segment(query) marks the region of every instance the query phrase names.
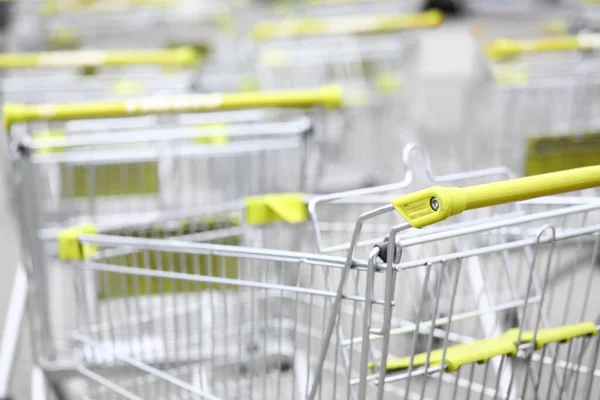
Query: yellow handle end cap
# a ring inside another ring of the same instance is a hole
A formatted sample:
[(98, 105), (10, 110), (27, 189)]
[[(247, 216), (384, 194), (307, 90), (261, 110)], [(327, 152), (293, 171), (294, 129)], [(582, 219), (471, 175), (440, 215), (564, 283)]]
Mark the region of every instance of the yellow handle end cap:
[(175, 57), (179, 62), (180, 64), (188, 66), (194, 66), (198, 62), (200, 55), (193, 47), (187, 46), (185, 47), (181, 47), (175, 50)]
[(20, 104), (6, 103), (3, 107), (3, 113), (4, 127), (7, 132), (13, 123), (16, 123), (25, 120), (25, 106)]
[(508, 39), (498, 39), (489, 43), (486, 47), (486, 53), (489, 58), (495, 61), (499, 61), (511, 58), (521, 53), (521, 48), (518, 43), (512, 40)]
[(440, 26), (444, 21), (445, 17), (444, 13), (439, 10), (435, 9), (431, 9), (433, 10), (426, 11), (424, 14), (425, 19), (424, 20), (427, 26), (434, 27)]
[(436, 186), (393, 199), (392, 204), (397, 211), (404, 217), (409, 224), (416, 228), (421, 228), (445, 220), (450, 216), (459, 214), (466, 209), (466, 198), (458, 188), (447, 188)]

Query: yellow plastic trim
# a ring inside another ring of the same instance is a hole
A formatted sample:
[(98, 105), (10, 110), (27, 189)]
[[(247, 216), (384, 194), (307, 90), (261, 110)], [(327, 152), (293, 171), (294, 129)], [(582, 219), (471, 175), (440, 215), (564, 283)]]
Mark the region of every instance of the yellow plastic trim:
[[(516, 355), (518, 349), (514, 342), (501, 337), (480, 340), (470, 343), (451, 346), (447, 347), (444, 362), (446, 372), (452, 372), (458, 370), (461, 366), (474, 363), (485, 363), (490, 359), (497, 356), (504, 355), (512, 356)], [(409, 368), (411, 359), (411, 355), (387, 362), (386, 367), (386, 371), (390, 372)], [(429, 366), (439, 366), (442, 361), (443, 349), (437, 349), (429, 352)], [(414, 367), (425, 366), (427, 359), (427, 353), (419, 353), (414, 356), (413, 363)], [(373, 368), (372, 363), (369, 367)]]
[(261, 86), (260, 80), (255, 76), (249, 75), (245, 75), (247, 76), (244, 76), (240, 79), (239, 88), (240, 91), (256, 91), (260, 90)]
[(495, 61), (499, 61), (509, 59), (526, 53), (547, 52), (556, 52), (582, 49), (586, 49), (589, 47), (581, 44), (582, 42), (578, 36), (563, 36), (558, 37), (530, 40), (497, 39), (491, 42), (486, 45), (486, 52), (489, 58)]
[[(565, 343), (574, 338), (585, 336), (596, 336), (598, 332), (596, 326), (593, 322), (586, 322), (582, 323), (538, 330), (535, 336), (535, 350), (540, 349), (547, 344), (556, 342)], [(534, 331), (526, 331), (521, 333), (521, 343), (532, 343), (534, 336)], [(515, 328), (506, 332), (504, 336), (516, 342), (518, 339), (520, 328)]]
[(271, 68), (277, 68), (288, 67), (290, 64), (290, 56), (286, 51), (278, 49), (270, 49), (259, 52), (258, 61), (261, 66), (265, 66)]
[(77, 226), (64, 229), (59, 232), (58, 237), (59, 258), (64, 261), (81, 261), (93, 255), (97, 250), (96, 246), (85, 244), (81, 244), (78, 237), (82, 234), (92, 234), (96, 233), (96, 226), (93, 224), (87, 224), (85, 225)]
[(224, 144), (229, 142), (229, 137), (227, 136), (228, 128), (226, 124), (222, 123), (218, 123), (216, 124), (201, 124), (197, 126), (198, 132), (201, 136), (194, 139), (194, 142), (200, 144)]
[(259, 226), (281, 221), (291, 224), (295, 224), (305, 222), (309, 216), (308, 210), (304, 194), (292, 193), (290, 194), (273, 194), (269, 195), (248, 197), (246, 200), (246, 222), (250, 225)]
[(81, 43), (79, 38), (78, 33), (76, 28), (71, 26), (61, 26), (53, 30), (49, 33), (48, 42), (48, 50), (64, 50), (69, 49), (73, 50), (81, 47)]
[(41, 104), (33, 105), (6, 103), (3, 108), (4, 126), (8, 129), (12, 124), (31, 121), (49, 121), (60, 120), (123, 117), (141, 115), (192, 112), (258, 108), (272, 108), (289, 107), (296, 108), (315, 107), (340, 108), (342, 101), (342, 88), (338, 84), (311, 89), (245, 92), (235, 93), (186, 95), (165, 97), (153, 97), (120, 101), (95, 102), (68, 104)]
[(444, 15), (435, 9), (426, 12), (413, 14), (384, 15), (374, 16), (350, 16), (321, 19), (301, 19), (278, 22), (265, 22), (256, 24), (250, 33), (255, 41), (263, 41), (277, 38), (357, 34), (382, 33), (420, 28), (430, 28), (439, 26), (444, 21)]
[(0, 54), (0, 68), (6, 69), (25, 68), (69, 67), (136, 65), (146, 64), (164, 66), (195, 66), (201, 56), (192, 47), (182, 47), (175, 49), (142, 50), (102, 51), (89, 50), (75, 51), (62, 51), (31, 53), (8, 53)]
[(63, 140), (65, 136), (64, 130), (57, 129), (55, 130), (49, 130), (37, 133), (34, 135), (33, 139), (36, 144), (40, 146), (37, 150), (40, 153), (58, 153), (64, 151), (64, 147), (42, 147), (46, 144), (50, 144), (59, 141)]
[(495, 82), (499, 84), (512, 84), (514, 85), (525, 84), (529, 81), (529, 76), (527, 72), (521, 69), (517, 68), (502, 68), (493, 72), (493, 77)]
[(360, 108), (368, 106), (370, 104), (371, 100), (370, 96), (368, 91), (364, 90), (353, 90), (348, 92), (344, 99), (344, 106), (350, 108)]
[(533, 137), (527, 140), (525, 171), (526, 176), (534, 175), (581, 167), (600, 165), (600, 133), (584, 133), (584, 134), (557, 136)]
[[(450, 216), (459, 214), (463, 211), (526, 200), (539, 197), (592, 188), (600, 185), (600, 166), (591, 166), (516, 179), (462, 188), (452, 187), (433, 187), (409, 194), (392, 200), (392, 204), (399, 213), (415, 228), (419, 228), (442, 221)], [(436, 212), (431, 206), (432, 197), (436, 199), (439, 205)]]
[(223, 11), (216, 14), (214, 18), (215, 23), (226, 33), (231, 34), (235, 33), (237, 29), (237, 24), (234, 18), (230, 12)]
[(386, 94), (394, 94), (399, 92), (402, 87), (403, 83), (401, 76), (397, 73), (392, 73), (389, 72), (385, 73), (381, 73), (375, 77), (375, 86), (377, 90), (381, 93)]
[(569, 25), (567, 21), (562, 19), (551, 19), (543, 22), (543, 31), (546, 33), (558, 35), (564, 35), (568, 33), (569, 29)]
[(108, 1), (104, 0), (102, 1), (72, 1), (68, 2), (60, 1), (49, 1), (41, 6), (40, 13), (47, 16), (69, 12), (106, 12), (122, 10), (124, 6), (129, 7), (150, 6), (155, 7), (159, 6), (166, 7), (176, 4), (178, 0), (117, 0)]
[(112, 89), (113, 94), (117, 96), (122, 96), (124, 97), (129, 96), (140, 95), (144, 92), (144, 87), (142, 83), (138, 81), (134, 80), (119, 80), (113, 84)]

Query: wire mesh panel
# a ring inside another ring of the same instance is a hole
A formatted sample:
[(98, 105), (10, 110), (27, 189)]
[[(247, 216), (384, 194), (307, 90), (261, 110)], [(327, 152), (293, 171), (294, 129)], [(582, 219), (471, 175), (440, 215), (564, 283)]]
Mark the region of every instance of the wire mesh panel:
[[(38, 190), (47, 226), (55, 226), (69, 221), (118, 221), (126, 215), (147, 215), (234, 200), (247, 195), (264, 193), (274, 190), (302, 190), (305, 183), (306, 143), (312, 124), (308, 118), (299, 114), (295, 117), (282, 116), (269, 122), (211, 124), (199, 122), (184, 124), (184, 117), (170, 123), (110, 130), (91, 131), (87, 129), (49, 138), (38, 138), (34, 143), (37, 152), (33, 157), (40, 185)], [(212, 116), (225, 121), (230, 115)]]
[[(448, 232), (443, 239), (412, 246), (413, 240), (404, 241), (396, 291), (395, 302), (398, 321), (391, 327), (390, 354), (396, 354), (387, 360), (386, 379), (397, 392), (415, 391), (433, 398), (441, 398), (452, 392), (455, 398), (478, 396), (502, 398), (535, 398), (536, 394), (559, 391), (569, 398), (586, 397), (583, 382), (594, 383), (592, 371), (598, 355), (593, 343), (585, 339), (575, 339), (568, 345), (549, 345), (547, 350), (518, 354), (515, 346), (504, 353), (490, 356), (480, 355), (460, 368), (461, 364), (453, 365), (453, 356), (460, 360), (461, 354), (457, 345), (504, 335), (507, 330), (518, 326), (522, 331), (538, 330), (541, 338), (545, 328), (567, 325), (595, 319), (598, 311), (585, 303), (593, 303), (586, 286), (597, 278), (597, 225), (588, 225), (584, 222), (593, 215), (597, 222), (597, 206), (568, 206), (562, 211), (567, 214), (557, 218), (553, 212), (513, 219), (514, 235), (506, 236), (509, 224), (503, 223), (487, 230), (480, 230), (463, 236), (460, 229)], [(585, 363), (589, 375), (582, 379), (581, 389), (573, 386), (567, 364), (581, 364), (585, 352), (583, 345), (587, 348)], [(449, 366), (444, 373), (439, 373), (440, 360), (445, 350)], [(465, 354), (478, 351), (474, 345), (464, 348)], [(546, 357), (545, 351), (552, 352), (551, 361), (539, 362)], [(486, 365), (477, 365), (473, 361), (489, 360)], [(566, 347), (577, 349), (570, 355)], [(519, 360), (504, 358), (518, 355)], [(564, 229), (565, 225), (581, 228)], [(494, 343), (481, 344), (492, 348)], [(462, 236), (454, 239), (454, 233)], [(370, 343), (379, 341), (376, 337)]]
[[(73, 337), (79, 342), (89, 368), (109, 380), (110, 370), (126, 365), (130, 371), (157, 376), (160, 381), (158, 392), (168, 397), (183, 391), (195, 394), (208, 394), (221, 398), (305, 398), (310, 388), (310, 377), (321, 343), (321, 328), (329, 314), (329, 298), (334, 294), (323, 287), (320, 275), (323, 270), (341, 268), (339, 258), (315, 259), (309, 254), (241, 247), (186, 243), (194, 249), (188, 253), (138, 249), (146, 260), (152, 259), (150, 252), (164, 259), (174, 256), (160, 270), (142, 261), (134, 267), (100, 256), (104, 251), (100, 245), (97, 255), (85, 262), (85, 274), (104, 279), (122, 280), (134, 290), (128, 296), (100, 302), (94, 308), (80, 307), (83, 325)], [(319, 397), (326, 398), (348, 397), (347, 381), (343, 369), (336, 361), (338, 355), (333, 352), (328, 356), (327, 376), (329, 380)], [(186, 377), (178, 378), (177, 371), (184, 368), (181, 364), (193, 364), (206, 371), (204, 382)], [(124, 349), (140, 348), (140, 319), (144, 320), (144, 334), (148, 338), (147, 350), (136, 354)], [(150, 244), (154, 239), (117, 238), (117, 242)], [(102, 285), (89, 285), (89, 279), (84, 291), (86, 298), (93, 296)], [(142, 289), (149, 278), (154, 283), (155, 295), (151, 296)], [(189, 262), (200, 269), (195, 272), (188, 272), (180, 266)], [(147, 386), (142, 382), (131, 390), (139, 396)], [(94, 358), (94, 348), (107, 354), (106, 358)], [(210, 274), (200, 272), (209, 265), (216, 267)], [(165, 241), (155, 239), (154, 243), (175, 244), (173, 240)], [(196, 251), (202, 248), (209, 252), (203, 255)], [(354, 297), (349, 303), (361, 300)], [(95, 242), (100, 236), (89, 238)]]

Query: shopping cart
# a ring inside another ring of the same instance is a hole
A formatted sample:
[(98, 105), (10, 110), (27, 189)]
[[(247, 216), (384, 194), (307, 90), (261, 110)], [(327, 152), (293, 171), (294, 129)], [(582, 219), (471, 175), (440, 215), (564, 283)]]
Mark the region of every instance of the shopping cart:
[[(501, 39), (489, 43), (486, 49), (489, 58), (488, 69), (494, 83), (485, 83), (479, 87), (479, 93), (472, 105), (467, 129), (471, 131), (474, 150), (485, 144), (494, 149), (491, 156), (495, 161), (527, 175), (598, 164), (598, 134), (599, 123), (596, 117), (598, 104), (595, 98), (598, 91), (597, 78), (598, 59), (595, 53), (597, 34), (582, 33), (577, 35), (530, 40)], [(471, 160), (476, 166), (478, 160)]]
[[(49, 38), (49, 46), (72, 46), (82, 45), (86, 47), (120, 48), (129, 43), (143, 43), (149, 46), (159, 48), (164, 46), (187, 30), (196, 35), (196, 40), (202, 39), (211, 40), (210, 31), (214, 34), (219, 27), (214, 17), (228, 10), (227, 2), (168, 0), (120, 1), (49, 1), (36, 10), (40, 38)], [(33, 3), (39, 6), (39, 1)]]
[[(327, 158), (334, 160), (343, 160), (372, 147), (370, 143), (377, 142), (383, 147), (402, 147), (411, 135), (408, 103), (415, 92), (411, 84), (414, 80), (414, 56), (417, 50), (419, 33), (436, 27), (442, 23), (443, 15), (436, 11), (414, 14), (390, 14), (374, 15), (372, 10), (369, 14), (354, 14), (330, 17), (292, 19), (279, 22), (262, 22), (255, 25), (251, 34), (255, 43), (246, 51), (252, 55), (256, 54), (256, 76), (261, 88), (298, 88), (332, 82), (343, 84), (345, 93), (345, 103), (349, 108), (341, 122), (343, 128), (336, 131), (345, 133), (343, 137), (329, 137), (325, 145), (328, 150)], [(365, 181), (376, 179), (393, 179), (398, 171), (395, 166), (384, 162), (377, 154), (365, 155), (370, 165), (361, 162), (352, 166), (366, 176), (360, 178)], [(339, 179), (341, 174), (335, 170), (339, 163), (331, 163), (333, 171), (328, 175)], [(388, 170), (390, 176), (379, 176)]]
[[(331, 86), (306, 90), (179, 96), (96, 103), (29, 105), (7, 104), (4, 110), (5, 125), (9, 132), (14, 159), (15, 184), (23, 231), (23, 244), (27, 254), (23, 261), (34, 276), (59, 278), (40, 286), (57, 294), (57, 298), (51, 301), (57, 321), (73, 321), (64, 307), (69, 302), (53, 289), (71, 278), (53, 267), (43, 242), (56, 237), (57, 229), (66, 224), (100, 221), (117, 226), (131, 220), (149, 221), (165, 215), (177, 215), (272, 190), (305, 190), (308, 174), (309, 147), (308, 142), (314, 129), (311, 120), (301, 113), (272, 113), (287, 108), (317, 109), (322, 107), (332, 109), (340, 105), (340, 87)], [(60, 365), (60, 349), (69, 348), (69, 339), (57, 333), (57, 340), (39, 348), (39, 355), (52, 365)], [(32, 138), (29, 133), (48, 127), (48, 123), (53, 124), (54, 132), (45, 137)], [(46, 325), (44, 332), (60, 332)], [(258, 109), (253, 112), (241, 112), (242, 109)]]
[(33, 103), (101, 100), (117, 97), (129, 97), (186, 93), (192, 89), (200, 72), (199, 68), (200, 54), (191, 48), (182, 47), (177, 49), (161, 50), (146, 50), (98, 51), (94, 50), (26, 53), (5, 53), (0, 56), (0, 69), (4, 70), (2, 81), (2, 94), (4, 101)]
[[(587, 168), (464, 188), (433, 187), (404, 196), (359, 216), (345, 257), (237, 245), (214, 230), (212, 239), (205, 237), (201, 242), (176, 234), (165, 239), (141, 237), (139, 226), (111, 233), (85, 233), (77, 229), (66, 232), (59, 241), (60, 254), (77, 273), (79, 327), (73, 334), (81, 355), (79, 372), (101, 386), (96, 392), (111, 391), (128, 398), (162, 397), (241, 398), (346, 398), (465, 397), (526, 398), (556, 394), (578, 398), (594, 392), (598, 351), (594, 321), (592, 285), (597, 277), (595, 266), (600, 246), (600, 203), (578, 197), (536, 197), (600, 185), (600, 167)], [(387, 241), (372, 245), (367, 259), (357, 253), (364, 225), (383, 215), (398, 211), (406, 221), (388, 231)], [(256, 226), (274, 222), (273, 209), (254, 201), (235, 224), (253, 234)], [(467, 212), (459, 223), (444, 219), (481, 207), (491, 207), (481, 218)], [(504, 314), (515, 310), (516, 321), (504, 321)], [(351, 334), (343, 341), (338, 341), (336, 331)], [(206, 218), (187, 222), (207, 226)], [(557, 272), (568, 275), (551, 281)], [(510, 207), (503, 204), (530, 199)], [(301, 222), (307, 213), (289, 221)], [(184, 228), (175, 223), (175, 232)]]
[[(404, 230), (436, 223), (465, 209), (488, 207), (541, 195), (555, 194), (555, 188), (581, 189), (598, 184), (598, 166), (461, 189), (432, 188), (396, 199), (386, 211), (398, 210), (408, 222), (390, 231), (389, 241), (394, 247), (381, 243), (373, 256), (384, 255), (388, 266), (398, 272), (395, 290), (387, 293), (386, 303), (399, 317), (412, 315), (400, 309), (416, 305), (413, 317), (396, 324), (384, 319), (383, 335), (369, 332), (369, 323), (365, 323), (362, 337), (350, 342), (361, 343), (363, 351), (372, 351), (380, 359), (368, 365), (378, 371), (365, 379), (376, 381), (381, 394), (385, 384), (393, 383), (390, 392), (406, 396), (416, 386), (421, 397), (446, 398), (465, 398), (471, 396), (502, 398), (525, 398), (556, 395), (572, 398), (588, 397), (594, 382), (597, 348), (583, 337), (596, 334), (596, 323), (580, 323), (597, 317), (597, 312), (588, 306), (592, 303), (588, 286), (597, 277), (598, 219), (598, 202), (581, 201), (576, 198), (544, 198), (520, 204), (524, 209), (520, 215), (498, 219), (488, 218), (475, 222), (469, 227), (451, 227), (443, 233), (435, 232), (404, 238)], [(518, 316), (503, 322), (509, 310), (517, 311)], [(408, 354), (404, 359), (389, 353)], [(425, 348), (418, 345), (425, 336)], [(409, 343), (401, 341), (406, 332)], [(508, 326), (521, 328), (510, 330), (504, 333)]]
[(251, 29), (251, 36), (258, 46), (258, 59), (258, 77), (264, 87), (300, 87), (331, 80), (350, 83), (354, 81), (368, 81), (383, 73), (400, 72), (407, 67), (407, 50), (415, 44), (415, 30), (438, 27), (443, 22), (443, 15), (436, 11), (417, 14), (366, 15), (345, 15), (320, 19), (314, 18), (284, 20), (279, 22), (260, 22)]

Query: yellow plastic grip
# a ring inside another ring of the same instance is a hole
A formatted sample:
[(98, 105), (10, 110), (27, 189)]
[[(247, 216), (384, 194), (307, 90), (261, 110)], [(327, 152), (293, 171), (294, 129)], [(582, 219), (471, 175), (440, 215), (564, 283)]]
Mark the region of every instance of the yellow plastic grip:
[(246, 200), (246, 222), (250, 225), (259, 226), (281, 221), (291, 224), (301, 223), (307, 220), (309, 215), (307, 205), (304, 194), (287, 193), (289, 194), (274, 194), (259, 196), (248, 197)]
[(529, 40), (498, 39), (491, 42), (486, 46), (486, 53), (492, 60), (497, 61), (506, 60), (525, 53), (548, 52), (556, 52), (574, 50), (584, 50), (590, 47), (582, 37), (574, 36), (565, 36), (561, 37), (557, 37)]
[(3, 112), (5, 128), (8, 129), (12, 124), (31, 121), (47, 121), (77, 119), (106, 118), (135, 116), (140, 115), (214, 111), (240, 109), (263, 108), (280, 108), (287, 107), (296, 108), (315, 107), (340, 108), (342, 101), (342, 88), (338, 85), (331, 85), (313, 89), (308, 89), (230, 93), (219, 93), (157, 97), (117, 101), (95, 102), (67, 104), (43, 104), (31, 105), (8, 103), (4, 105)]
[[(485, 363), (490, 359), (499, 355), (516, 356), (518, 350), (517, 343), (519, 328), (514, 328), (497, 337), (479, 340), (470, 343), (451, 346), (447, 347), (444, 362), (446, 372), (452, 372), (458, 370), (461, 366), (473, 363)], [(546, 344), (557, 342), (566, 343), (572, 338), (585, 336), (594, 336), (598, 334), (596, 326), (592, 321), (581, 323), (537, 330), (535, 349), (539, 350)], [(414, 367), (424, 366), (429, 359), (429, 366), (438, 366), (442, 363), (443, 349), (437, 349), (427, 353), (415, 354), (412, 358)], [(411, 355), (386, 362), (386, 372), (395, 371), (410, 368)], [(533, 339), (533, 330), (521, 333), (521, 343), (530, 343)], [(373, 369), (373, 363), (368, 366)]]
[(422, 13), (372, 16), (350, 16), (321, 19), (301, 19), (278, 22), (265, 22), (255, 25), (251, 32), (252, 38), (256, 41), (261, 41), (280, 38), (335, 35), (381, 33), (412, 29), (437, 27), (444, 21), (444, 15), (436, 9)]
[(462, 188), (452, 187), (433, 187), (393, 199), (392, 204), (397, 211), (415, 228), (419, 228), (442, 221), (450, 216), (459, 214), (466, 210), (474, 209), (526, 200), (534, 198), (590, 188), (600, 186), (600, 166), (591, 166), (516, 179)]
[[(582, 323), (538, 330), (535, 336), (536, 339), (535, 348), (540, 349), (547, 344), (558, 342), (565, 343), (574, 338), (585, 336), (596, 336), (598, 332), (596, 326), (593, 322), (585, 322)], [(534, 331), (521, 332), (521, 343), (529, 343), (533, 341), (534, 335)], [(518, 339), (520, 328), (515, 328), (506, 332), (504, 335), (512, 340), (516, 342)]]
[(95, 246), (86, 244), (81, 244), (78, 237), (82, 234), (92, 234), (96, 233), (96, 226), (92, 224), (78, 226), (62, 229), (58, 235), (58, 242), (59, 258), (64, 261), (80, 261), (85, 259), (94, 254), (97, 250)]
[(65, 67), (108, 66), (139, 65), (143, 64), (165, 66), (193, 66), (198, 62), (200, 54), (190, 47), (181, 47), (174, 49), (143, 50), (99, 51), (92, 50), (74, 51), (65, 51), (30, 53), (8, 53), (0, 54), (0, 68), (5, 69), (28, 68)]
[(227, 125), (223, 123), (218, 123), (214, 124), (199, 124), (197, 127), (198, 133), (200, 136), (194, 139), (194, 142), (198, 144), (207, 144), (220, 145), (225, 144), (229, 142), (228, 131), (229, 130)]
[[(517, 354), (517, 346), (513, 341), (500, 337), (485, 339), (466, 344), (461, 344), (447, 347), (444, 362), (446, 372), (452, 372), (458, 370), (461, 366), (473, 363), (485, 363), (492, 358), (501, 355), (506, 355), (513, 356)], [(388, 372), (405, 369), (410, 366), (411, 357), (409, 356), (387, 362), (386, 369)], [(429, 352), (429, 366), (438, 366), (442, 363), (443, 349), (437, 349)], [(413, 367), (419, 367), (425, 365), (427, 360), (427, 353), (419, 353), (414, 356), (413, 363)]]

